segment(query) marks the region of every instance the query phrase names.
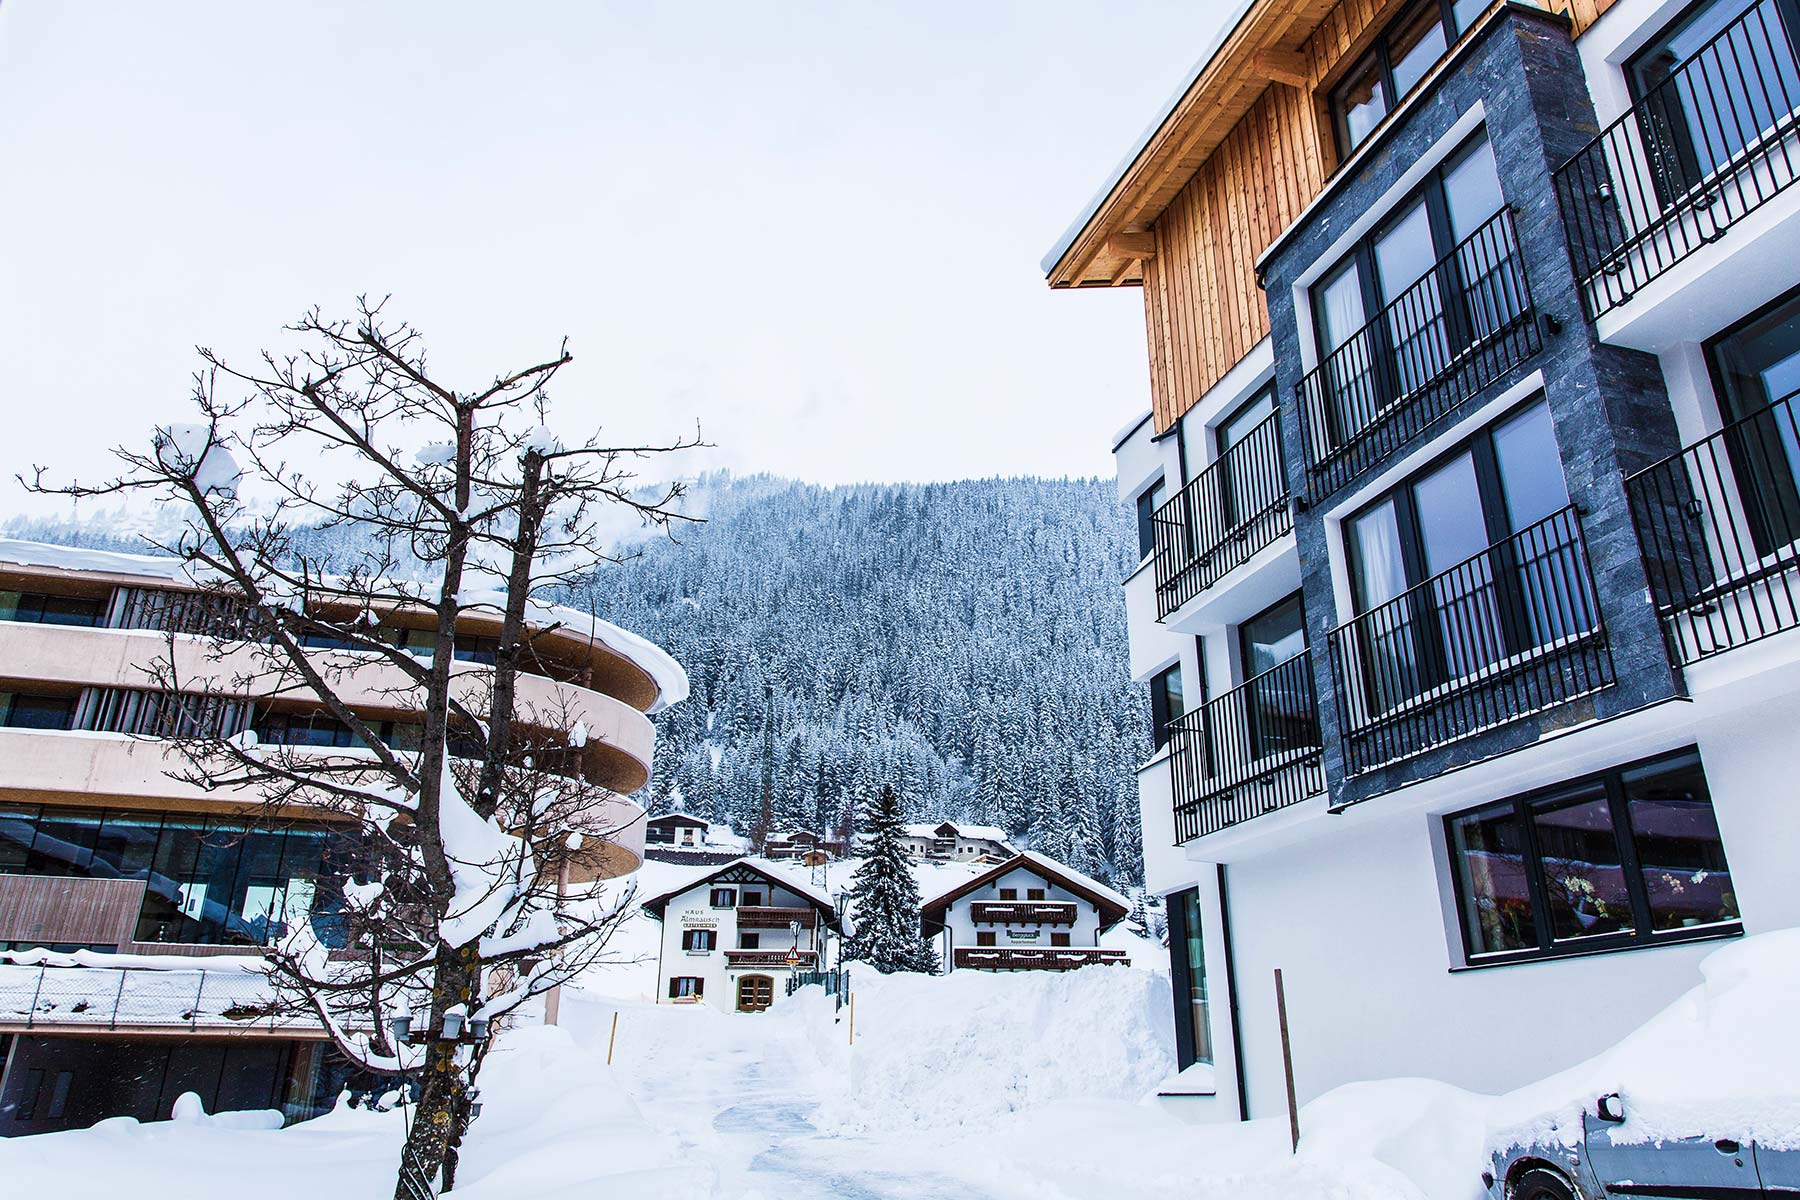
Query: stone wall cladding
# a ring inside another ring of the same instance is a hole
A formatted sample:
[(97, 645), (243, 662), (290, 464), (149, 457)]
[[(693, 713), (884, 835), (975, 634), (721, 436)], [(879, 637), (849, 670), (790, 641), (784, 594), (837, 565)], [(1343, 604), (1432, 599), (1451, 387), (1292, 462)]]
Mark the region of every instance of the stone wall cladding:
[[(1520, 748), (1557, 728), (1614, 715), (1679, 694), (1679, 678), (1667, 660), (1663, 633), (1652, 609), (1622, 477), (1679, 449), (1679, 438), (1655, 358), (1599, 343), (1584, 318), (1550, 173), (1590, 139), (1597, 125), (1585, 78), (1565, 22), (1534, 9), (1510, 5), (1466, 46), (1432, 88), (1328, 196), (1264, 263), (1283, 435), (1289, 447), (1303, 447), (1297, 393), (1303, 371), (1292, 281), (1319, 259), (1343, 229), (1369, 208), (1477, 102), (1482, 102), (1505, 197), (1513, 209), (1520, 252), (1536, 309), (1561, 329), (1544, 334), (1542, 351), (1449, 411), (1420, 441), (1489, 403), (1531, 372), (1542, 370), (1571, 500), (1585, 509), (1582, 524), (1616, 672), (1616, 684), (1589, 695), (1346, 780), (1328, 635), (1337, 624), (1323, 512), (1357, 487), (1356, 481), (1296, 515), (1295, 525), (1325, 743), (1325, 762), (1334, 804), (1353, 804), (1457, 766)], [(1308, 495), (1306, 455), (1287, 456), (1293, 495)], [(1416, 443), (1368, 465), (1365, 479), (1416, 452)]]

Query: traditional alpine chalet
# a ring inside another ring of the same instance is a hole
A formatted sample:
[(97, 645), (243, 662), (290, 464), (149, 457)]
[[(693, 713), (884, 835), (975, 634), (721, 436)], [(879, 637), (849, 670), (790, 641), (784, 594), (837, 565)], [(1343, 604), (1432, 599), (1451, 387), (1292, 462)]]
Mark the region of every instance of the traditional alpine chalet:
[(770, 832), (764, 838), (760, 852), (761, 856), (773, 860), (804, 859), (809, 855), (822, 854), (831, 859), (842, 858), (848, 852), (844, 838), (822, 835), (812, 830), (797, 828)]
[(1130, 965), (1125, 950), (1100, 947), (1101, 936), (1126, 917), (1130, 902), (1113, 890), (1040, 854), (1021, 852), (921, 905), (921, 919), (926, 936), (940, 939), (945, 970), (1069, 970), (1093, 964)]
[(1800, 9), (1787, 0), (1249, 0), (1044, 264), (1053, 288), (1139, 287), (1146, 317), (1151, 407), (1114, 445), (1121, 497), (1137, 507), (1141, 563), (1125, 584), (1133, 674), (1151, 690), (1155, 753), (1139, 772), (1147, 878), (1169, 900), (1182, 1064), (1213, 1062), (1215, 1086), (1183, 1110), (1210, 1120), (1276, 1115), (1285, 1105), (1272, 969), (1283, 968), (1299, 1099), (1358, 1078), (1418, 1074), (1493, 1093), (1578, 1062), (1694, 985), (1696, 963), (1719, 940), (1800, 923), (1793, 739), (1800, 717), (1800, 186)]
[(904, 826), (901, 842), (906, 853), (915, 858), (944, 862), (999, 863), (1013, 856), (1014, 852), (1007, 842), (1005, 831), (995, 826), (943, 822), (936, 824), (911, 824)]
[(746, 839), (735, 834), (729, 826), (710, 822), (687, 813), (669, 813), (647, 819), (645, 826), (645, 857), (652, 860), (687, 865), (721, 865), (744, 856), (749, 847)]
[[(354, 831), (295, 804), (271, 824), (260, 793), (205, 788), (171, 776), (186, 765), (173, 740), (195, 724), (216, 735), (254, 732), (258, 743), (336, 751), (355, 746), (349, 731), (290, 689), (209, 694), (211, 636), (233, 617), (228, 599), (194, 590), (175, 560), (0, 540), (0, 1134), (36, 1133), (87, 1125), (107, 1116), (165, 1119), (180, 1093), (196, 1091), (208, 1111), (272, 1107), (297, 1120), (329, 1107), (350, 1070), (315, 1021), (262, 1016), (271, 994), (256, 955), (297, 922), (309, 922), (330, 946)], [(585, 618), (533, 637), (534, 654), (520, 679), (522, 713), (570, 713), (591, 733), (576, 768), (613, 793), (576, 865), (595, 879), (635, 872), (643, 855), (643, 811), (627, 797), (649, 779), (654, 733), (647, 713), (685, 697), (686, 679), (666, 654), (620, 629), (596, 628)], [(371, 655), (344, 675), (338, 689), (393, 745), (404, 749), (420, 718), (406, 710), (400, 672)], [(493, 662), (499, 620), (470, 612), (459, 622), (455, 673), (479, 676)], [(193, 693), (147, 692), (150, 667), (171, 658)], [(407, 617), (389, 616), (397, 645), (409, 645)], [(321, 647), (337, 669), (352, 651)]]
[(786, 980), (797, 973), (817, 973), (828, 964), (829, 934), (840, 928), (831, 898), (766, 859), (741, 858), (643, 902), (644, 911), (662, 924), (656, 997), (658, 1003), (707, 1003), (727, 1012), (762, 1012), (786, 996)]

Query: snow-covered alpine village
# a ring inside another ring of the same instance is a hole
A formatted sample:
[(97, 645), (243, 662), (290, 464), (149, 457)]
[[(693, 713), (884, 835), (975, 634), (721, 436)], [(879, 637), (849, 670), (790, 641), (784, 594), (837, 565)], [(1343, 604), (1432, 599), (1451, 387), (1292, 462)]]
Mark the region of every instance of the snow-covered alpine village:
[(1091, 0), (725, 3), (0, 0), (1, 329), (0, 678), (0, 1200), (432, 1200), (1717, 1200), (1800, 1194), (1800, 0)]

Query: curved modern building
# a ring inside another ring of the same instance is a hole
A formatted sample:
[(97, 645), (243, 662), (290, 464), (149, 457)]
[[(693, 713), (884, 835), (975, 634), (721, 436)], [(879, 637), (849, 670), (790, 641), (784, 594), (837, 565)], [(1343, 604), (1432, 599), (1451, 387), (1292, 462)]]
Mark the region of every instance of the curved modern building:
[[(352, 852), (351, 830), (299, 804), (270, 821), (260, 793), (199, 787), (178, 777), (188, 765), (176, 740), (197, 734), (254, 736), (256, 743), (355, 753), (351, 732), (291, 681), (257, 677), (268, 656), (248, 643), (219, 652), (218, 633), (240, 627), (237, 606), (193, 587), (175, 560), (0, 540), (0, 1133), (39, 1132), (117, 1115), (163, 1117), (180, 1091), (197, 1090), (209, 1108), (280, 1107), (292, 1117), (308, 1115), (344, 1081), (321, 1030), (255, 1016), (261, 978), (243, 958), (305, 920), (328, 938), (336, 902), (334, 859)], [(645, 813), (629, 796), (649, 781), (655, 737), (648, 714), (686, 697), (686, 677), (671, 657), (641, 638), (575, 611), (546, 609), (519, 686), (519, 715), (530, 736), (567, 747), (569, 767), (611, 794), (583, 843), (582, 874), (597, 880), (634, 872), (643, 858)], [(399, 669), (370, 653), (321, 643), (316, 653), (353, 709), (396, 749), (418, 744), (419, 692)], [(470, 613), (459, 626), (453, 678), (473, 706), (481, 703), (498, 643), (498, 615)], [(432, 614), (397, 610), (380, 618), (395, 645), (428, 655)], [(174, 700), (152, 675), (157, 663), (170, 664), (181, 688)], [(581, 726), (584, 744), (568, 747), (566, 731)]]

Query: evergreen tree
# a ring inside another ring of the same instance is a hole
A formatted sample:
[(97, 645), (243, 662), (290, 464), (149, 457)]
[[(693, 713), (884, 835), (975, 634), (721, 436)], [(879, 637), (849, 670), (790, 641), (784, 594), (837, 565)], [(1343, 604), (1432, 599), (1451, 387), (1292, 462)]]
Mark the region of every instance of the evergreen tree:
[(936, 973), (938, 958), (922, 934), (920, 911), (920, 894), (901, 840), (903, 829), (900, 805), (892, 787), (888, 785), (862, 815), (863, 840), (859, 848), (865, 857), (853, 877), (850, 891), (854, 932), (844, 940), (842, 959), (862, 961), (884, 974), (902, 971)]

